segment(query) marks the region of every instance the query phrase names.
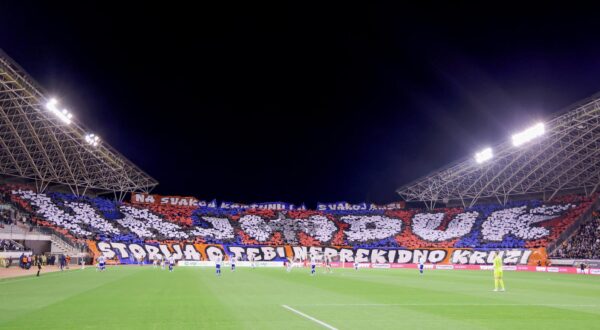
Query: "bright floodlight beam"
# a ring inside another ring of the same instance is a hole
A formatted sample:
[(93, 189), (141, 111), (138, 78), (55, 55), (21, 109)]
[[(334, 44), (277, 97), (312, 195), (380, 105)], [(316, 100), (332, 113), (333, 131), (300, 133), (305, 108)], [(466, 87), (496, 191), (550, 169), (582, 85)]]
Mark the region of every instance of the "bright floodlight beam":
[(85, 137), (86, 142), (92, 146), (95, 147), (99, 145), (100, 140), (99, 136), (98, 136), (94, 134), (87, 134)]
[(545, 127), (543, 123), (539, 123), (519, 133), (513, 135), (512, 138), (513, 145), (517, 147), (522, 145), (541, 136), (545, 133)]
[(72, 114), (67, 111), (66, 109), (60, 110), (57, 107), (58, 102), (56, 99), (52, 98), (46, 103), (46, 108), (53, 113), (63, 122), (67, 125), (71, 123)]
[(493, 158), (493, 153), (492, 148), (486, 148), (475, 154), (475, 158), (476, 162), (480, 164), (485, 162)]

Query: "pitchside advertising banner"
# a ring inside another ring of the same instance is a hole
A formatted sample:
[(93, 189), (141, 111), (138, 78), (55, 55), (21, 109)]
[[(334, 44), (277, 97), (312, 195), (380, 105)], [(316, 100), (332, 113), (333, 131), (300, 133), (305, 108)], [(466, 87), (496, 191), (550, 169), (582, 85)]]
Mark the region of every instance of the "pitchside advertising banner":
[[(131, 194), (131, 204), (158, 205), (185, 207), (195, 208), (200, 207), (228, 209), (255, 209), (278, 210), (282, 211), (291, 210), (306, 210), (305, 205), (297, 206), (293, 204), (281, 202), (273, 202), (246, 204), (227, 202), (208, 201), (200, 200), (194, 197), (170, 196), (165, 196), (153, 194), (137, 193)], [(406, 203), (402, 202), (391, 203), (384, 205), (371, 204), (365, 203), (353, 204), (345, 202), (339, 202), (335, 203), (319, 203), (316, 210), (325, 211), (350, 211), (373, 210), (389, 210), (404, 209)]]
[[(258, 262), (265, 262), (282, 261), (287, 258), (298, 260), (306, 260), (313, 255), (319, 258), (326, 257), (341, 263), (402, 264), (408, 264), (417, 263), (422, 256), (427, 263), (445, 265), (480, 265), (491, 264), (496, 252), (492, 250), (481, 250), (450, 248), (428, 249), (397, 249), (375, 248), (325, 247), (290, 246), (250, 246), (207, 244), (147, 244), (104, 242), (89, 241), (88, 245), (96, 257), (103, 255), (109, 260), (113, 260), (118, 263), (134, 263), (141, 259), (152, 260), (158, 255), (165, 257), (173, 255), (176, 260), (185, 261), (215, 261), (218, 257), (226, 261), (233, 256), (237, 260), (247, 260), (252, 259)], [(541, 248), (534, 249), (511, 249), (499, 251), (506, 265), (537, 265), (539, 260), (544, 265), (547, 257), (545, 249)]]

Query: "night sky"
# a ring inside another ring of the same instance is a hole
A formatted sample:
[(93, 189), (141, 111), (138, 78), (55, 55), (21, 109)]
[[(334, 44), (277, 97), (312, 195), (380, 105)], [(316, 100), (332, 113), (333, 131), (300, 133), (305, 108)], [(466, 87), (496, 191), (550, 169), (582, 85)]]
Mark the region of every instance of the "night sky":
[(285, 201), (298, 204), (336, 201), (385, 203), (397, 200), (396, 188), (456, 160), (470, 156), (479, 149), (508, 139), (510, 135), (600, 90), (600, 20), (594, 9), (575, 10), (546, 4), (530, 8), (489, 3), (477, 9), (470, 4), (424, 7), (333, 4), (294, 2), (285, 4), (206, 7), (171, 3), (127, 5), (81, 1), (71, 4), (0, 3), (0, 46), (89, 128), (160, 182), (155, 193), (189, 195), (200, 198), (242, 202)]

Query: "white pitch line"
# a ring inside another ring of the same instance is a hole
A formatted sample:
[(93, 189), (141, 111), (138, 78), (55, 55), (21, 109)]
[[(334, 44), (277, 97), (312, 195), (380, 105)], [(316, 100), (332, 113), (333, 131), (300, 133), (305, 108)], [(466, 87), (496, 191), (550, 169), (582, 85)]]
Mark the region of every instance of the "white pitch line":
[(473, 303), (461, 304), (420, 304), (408, 303), (400, 304), (402, 303), (394, 304), (379, 304), (375, 303), (369, 304), (347, 304), (341, 303), (339, 304), (309, 304), (297, 305), (300, 306), (304, 306), (308, 307), (313, 306), (320, 306), (325, 307), (329, 306), (334, 307), (350, 307), (354, 306), (365, 307), (370, 307), (403, 306), (411, 307), (413, 306), (422, 307), (426, 307), (430, 306), (435, 307), (483, 307), (488, 306), (492, 307), (507, 306), (512, 306), (551, 307), (599, 307), (600, 305), (594, 304), (477, 304)]
[(283, 307), (297, 314), (315, 322), (331, 330), (338, 330), (338, 329), (326, 323), (308, 315), (297, 310), (286, 305), (280, 305)]

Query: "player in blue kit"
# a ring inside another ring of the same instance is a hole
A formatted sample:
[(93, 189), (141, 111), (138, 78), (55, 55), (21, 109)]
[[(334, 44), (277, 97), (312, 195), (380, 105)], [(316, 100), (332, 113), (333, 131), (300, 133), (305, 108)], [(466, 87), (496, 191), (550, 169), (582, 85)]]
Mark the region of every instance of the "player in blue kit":
[(216, 270), (216, 274), (217, 276), (221, 276), (221, 257), (217, 257), (216, 262), (215, 260)]
[(173, 272), (174, 265), (175, 263), (175, 259), (173, 255), (172, 255), (168, 258), (169, 268), (169, 272)]
[(99, 258), (98, 256), (98, 269), (96, 270), (103, 271), (105, 270), (105, 258), (102, 254)]
[(423, 274), (424, 266), (424, 258), (422, 257), (420, 257), (419, 262), (419, 271), (421, 275)]

